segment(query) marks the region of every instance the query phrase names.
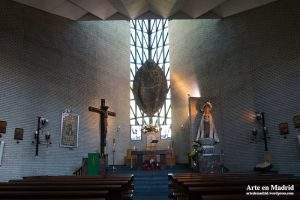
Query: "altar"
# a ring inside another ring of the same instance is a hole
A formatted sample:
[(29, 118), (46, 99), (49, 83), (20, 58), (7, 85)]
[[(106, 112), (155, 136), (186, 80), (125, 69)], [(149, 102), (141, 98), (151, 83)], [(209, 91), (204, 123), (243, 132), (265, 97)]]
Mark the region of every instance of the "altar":
[(129, 165), (134, 168), (140, 168), (142, 167), (144, 162), (151, 159), (155, 160), (162, 168), (169, 167), (175, 165), (175, 155), (173, 151), (174, 150), (165, 149), (167, 150), (129, 150), (127, 157), (128, 158), (126, 164)]

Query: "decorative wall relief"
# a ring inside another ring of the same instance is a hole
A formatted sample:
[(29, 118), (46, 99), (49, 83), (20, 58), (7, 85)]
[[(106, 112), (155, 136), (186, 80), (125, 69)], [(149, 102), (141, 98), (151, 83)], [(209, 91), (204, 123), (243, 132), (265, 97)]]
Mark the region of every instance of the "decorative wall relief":
[(293, 117), (294, 124), (295, 128), (300, 128), (300, 115), (297, 115)]
[(2, 160), (4, 148), (4, 141), (0, 141), (0, 167), (2, 164)]
[(286, 122), (284, 123), (280, 123), (279, 126), (279, 130), (281, 135), (284, 135), (284, 138), (286, 138), (286, 135), (289, 134), (288, 123)]
[(137, 104), (142, 111), (146, 114), (151, 117), (162, 107), (165, 101), (167, 95), (168, 89), (167, 80), (163, 70), (159, 67), (157, 63), (150, 59), (148, 59), (138, 70), (135, 76), (133, 84), (133, 93)]
[(7, 123), (6, 121), (0, 121), (0, 138), (3, 136), (1, 135), (6, 133), (6, 129)]
[(19, 143), (19, 140), (23, 140), (23, 136), (24, 130), (23, 128), (15, 128), (14, 139), (18, 141), (16, 142)]
[(73, 148), (78, 147), (78, 139), (79, 121), (79, 115), (72, 113), (68, 110), (66, 110), (66, 111), (62, 113), (61, 124), (61, 137), (60, 146), (62, 147), (66, 147)]

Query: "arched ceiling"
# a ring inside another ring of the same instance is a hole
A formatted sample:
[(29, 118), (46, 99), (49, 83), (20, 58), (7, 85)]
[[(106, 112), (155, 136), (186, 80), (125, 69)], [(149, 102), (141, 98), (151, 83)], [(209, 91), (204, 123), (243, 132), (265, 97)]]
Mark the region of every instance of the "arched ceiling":
[(14, 1), (42, 10), (57, 15), (74, 20), (102, 20), (123, 19), (127, 20), (131, 19), (148, 18), (150, 17), (155, 18), (175, 18), (179, 19), (192, 18), (222, 18), (226, 17), (251, 9), (267, 4), (277, 0), (14, 0)]

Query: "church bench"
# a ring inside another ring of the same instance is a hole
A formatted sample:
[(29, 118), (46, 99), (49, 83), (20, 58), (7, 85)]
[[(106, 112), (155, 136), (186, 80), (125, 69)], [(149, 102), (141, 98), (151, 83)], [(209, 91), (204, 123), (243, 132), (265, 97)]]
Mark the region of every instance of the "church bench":
[[(64, 177), (56, 176), (41, 176), (39, 177), (26, 177), (21, 180), (16, 180), (4, 183), (0, 183), (0, 193), (7, 192), (11, 192), (16, 191), (20, 193), (23, 192), (31, 192), (39, 194), (38, 192), (70, 192), (74, 191), (78, 192), (103, 191), (108, 191), (108, 194), (106, 198), (113, 200), (126, 199), (132, 199), (134, 186), (133, 183), (133, 176), (102, 176), (90, 177), (62, 176)], [(93, 198), (99, 198), (99, 196), (93, 196)], [(88, 196), (84, 197), (85, 200)]]
[[(246, 187), (240, 186), (234, 186), (222, 185), (224, 186), (204, 187), (190, 187), (188, 188), (188, 192), (189, 200), (197, 200), (201, 199), (206, 200), (218, 200), (222, 199), (226, 200), (228, 199), (224, 197), (233, 195), (234, 198), (238, 199), (238, 195), (243, 197), (239, 199), (261, 199), (261, 197), (259, 196), (247, 196), (246, 193)], [(295, 195), (293, 196), (281, 196), (276, 199), (299, 199), (299, 195), (296, 193), (300, 190), (295, 190)], [(264, 198), (267, 199), (274, 199), (275, 196)], [(205, 197), (205, 198), (202, 197), (206, 196)]]
[(133, 177), (42, 177), (40, 178), (24, 178), (23, 180), (19, 180), (13, 181), (11, 182), (44, 182), (42, 181), (53, 182), (51, 181), (59, 182), (78, 181), (115, 181), (115, 182), (120, 181), (125, 181), (129, 183), (133, 183)]
[(0, 186), (0, 195), (2, 191), (8, 191), (6, 192), (12, 191), (10, 192), (17, 191), (28, 191), (26, 192), (35, 191), (108, 191), (109, 193), (108, 195), (110, 199), (115, 200), (117, 200), (122, 199), (123, 191), (122, 186), (120, 185), (75, 185), (77, 186), (71, 185), (53, 185), (49, 186), (45, 185), (44, 186), (36, 185), (32, 186), (24, 185), (9, 185), (5, 186)]
[[(72, 180), (56, 180), (58, 181), (52, 180), (42, 180), (38, 181), (27, 181), (9, 182), (15, 184), (29, 185), (33, 186), (34, 185), (74, 185), (72, 186), (79, 185), (122, 185), (122, 188), (125, 190), (123, 191), (127, 190), (129, 191), (134, 190), (134, 186), (133, 183), (134, 182), (121, 180), (122, 181), (116, 180)], [(2, 185), (0, 182), (0, 186)]]
[(201, 198), (203, 200), (250, 200), (252, 197), (252, 200), (255, 199), (253, 196), (242, 195), (238, 194), (223, 194), (221, 195), (202, 195)]
[(198, 175), (188, 176), (181, 176), (175, 175), (177, 176), (171, 175), (169, 175), (169, 180), (176, 179), (205, 179), (209, 178), (213, 179), (224, 178), (248, 178), (246, 177), (255, 178), (271, 178), (275, 177), (280, 178), (291, 178), (295, 176), (291, 175), (255, 175), (249, 174), (251, 175), (241, 174), (243, 175), (237, 174), (231, 175), (227, 174), (217, 175), (218, 174), (212, 175), (213, 174), (205, 175), (200, 175), (196, 174)]
[(46, 199), (51, 198), (72, 199), (82, 199), (82, 200), (86, 198), (101, 198), (110, 199), (109, 196), (109, 191), (105, 190), (101, 191), (97, 191), (91, 190), (89, 191), (2, 191), (1, 190), (0, 195), (2, 199)]
[(222, 185), (224, 186), (204, 187), (186, 187), (182, 188), (181, 193), (184, 193), (181, 195), (189, 198), (187, 199), (194, 200), (199, 199), (203, 196), (201, 195), (213, 195), (220, 194), (224, 195), (235, 194), (243, 194), (244, 187), (240, 186), (228, 186)]
[(121, 191), (123, 196), (132, 196), (134, 190), (134, 186), (130, 183), (127, 181), (77, 181), (59, 182), (51, 181), (49, 182), (45, 181), (43, 182), (22, 182), (4, 183), (0, 183), (0, 187), (3, 186), (11, 185), (14, 186), (28, 186), (32, 187), (41, 186), (57, 186), (62, 187), (66, 186), (79, 187), (83, 187), (91, 185), (106, 187), (117, 185), (121, 185), (122, 186), (122, 190)]
[(253, 183), (258, 182), (294, 182), (294, 183), (300, 180), (300, 179), (294, 178), (288, 178), (290, 179), (282, 178), (284, 179), (278, 178), (269, 178), (265, 179), (261, 178), (236, 178), (238, 179), (233, 178), (231, 179), (228, 178), (224, 179), (199, 179), (201, 180), (195, 179), (178, 180), (174, 180), (172, 183), (209, 183), (220, 183), (225, 182), (223, 183), (230, 182), (234, 182), (232, 183), (239, 182), (249, 182)]
[(239, 177), (235, 178), (231, 177), (223, 178), (225, 177), (221, 178), (210, 178), (190, 179), (174, 179), (170, 184), (171, 186), (180, 184), (188, 186), (188, 185), (195, 186), (199, 185), (200, 186), (202, 185), (207, 186), (212, 185), (210, 186), (217, 185), (224, 185), (228, 184), (235, 185), (256, 184), (258, 183), (262, 184), (267, 183), (296, 184), (299, 184), (299, 178), (288, 178), (270, 177), (266, 178), (258, 177)]
[(252, 181), (269, 180), (287, 180), (285, 181), (293, 180), (297, 180), (300, 178), (294, 177), (280, 177), (276, 176), (272, 177), (252, 176), (245, 177), (233, 176), (217, 176), (213, 177), (213, 176), (211, 177), (201, 177), (183, 178), (177, 178), (171, 179), (171, 182), (188, 182), (207, 181), (224, 181), (231, 180), (229, 181), (238, 180), (247, 180)]
[(121, 185), (125, 187), (131, 187), (131, 183), (130, 185), (128, 181), (38, 181), (40, 182), (36, 181), (32, 182), (28, 181), (29, 182), (10, 182), (0, 183), (0, 186), (5, 185), (11, 184), (18, 185), (30, 185), (34, 186), (35, 185)]
[(203, 187), (220, 186), (229, 184), (232, 186), (238, 185), (242, 185), (246, 187), (248, 185), (264, 185), (269, 184), (267, 185), (275, 184), (279, 184), (283, 185), (283, 184), (287, 185), (289, 184), (293, 184), (296, 186), (300, 186), (300, 181), (298, 180), (292, 180), (288, 181), (284, 180), (265, 180), (255, 181), (241, 180), (239, 181), (228, 181), (216, 182), (212, 181), (200, 182), (183, 182), (182, 185), (188, 187)]
[(23, 180), (48, 180), (55, 179), (53, 180), (62, 179), (70, 179), (72, 180), (77, 179), (75, 180), (82, 179), (86, 179), (90, 180), (99, 179), (104, 180), (102, 179), (117, 180), (133, 180), (134, 176), (133, 175), (125, 176), (115, 176), (110, 175), (106, 176), (35, 176), (23, 177)]
[(299, 200), (299, 197), (295, 196), (297, 195), (291, 196), (278, 196), (280, 197), (272, 196), (273, 197), (267, 196), (252, 196), (235, 194), (227, 195), (221, 194), (223, 195), (203, 195), (202, 194), (201, 199), (197, 198), (197, 200), (295, 200)]
[(0, 191), (70, 191), (77, 190), (75, 191), (90, 190), (102, 190), (117, 191), (121, 191), (122, 187), (121, 185), (36, 185), (32, 186), (24, 185), (6, 185), (4, 186), (0, 186)]
[(133, 189), (133, 182), (134, 176), (132, 175), (128, 176), (93, 176), (95, 177), (89, 176), (61, 176), (63, 177), (57, 176), (48, 176), (28, 177), (24, 177), (24, 179), (23, 180), (11, 181), (14, 182), (45, 182), (43, 181), (50, 182), (67, 182), (71, 181), (73, 182), (78, 181), (82, 182), (89, 181), (94, 181), (101, 182), (99, 181), (108, 182), (120, 182), (120, 184), (124, 184), (125, 182), (122, 181), (127, 181), (127, 185), (132, 187), (131, 188)]
[(8, 183), (4, 183), (0, 184), (0, 192), (9, 190), (12, 191), (20, 191), (24, 190), (33, 191), (40, 191), (44, 190), (51, 191), (71, 191), (75, 190), (79, 191), (94, 190), (108, 190), (109, 192), (109, 196), (113, 199), (119, 200), (123, 197), (127, 199), (132, 196), (133, 190), (131, 187), (127, 186), (128, 182), (126, 182), (122, 181), (124, 185), (118, 184), (121, 182), (109, 182), (105, 181), (107, 182), (28, 182)]
[[(215, 199), (218, 200), (218, 198), (208, 197), (214, 195), (218, 194), (235, 195), (245, 195), (246, 191), (247, 184), (269, 184), (267, 185), (275, 184), (284, 185), (291, 184), (295, 184), (295, 191), (299, 191), (300, 181), (299, 177), (296, 177), (288, 175), (282, 175), (284, 176), (277, 175), (273, 176), (267, 175), (250, 175), (242, 174), (244, 175), (236, 174), (219, 175), (215, 174), (193, 174), (192, 178), (189, 173), (188, 176), (176, 176), (172, 174), (168, 174), (170, 182), (169, 184), (170, 192), (169, 197), (172, 199), (198, 199), (205, 195), (207, 199), (211, 200)], [(238, 197), (235, 198), (238, 199)]]
[(248, 173), (232, 172), (227, 172), (222, 174), (208, 173), (190, 172), (186, 173), (175, 173), (177, 174), (172, 173), (168, 173), (169, 176), (178, 177), (183, 177), (200, 176), (211, 176), (220, 175), (224, 176), (226, 175), (233, 176), (235, 175), (242, 176), (246, 175), (244, 176), (275, 176), (273, 175), (282, 176), (294, 176), (291, 174), (287, 174), (269, 173), (256, 173), (252, 172)]
[[(51, 200), (66, 200), (66, 198), (37, 198), (34, 200), (46, 200), (44, 199)], [(101, 198), (98, 197), (94, 198), (82, 198), (81, 200), (107, 200), (105, 198)], [(25, 200), (22, 198), (13, 198), (13, 200)], [(77, 199), (79, 200), (81, 199)]]

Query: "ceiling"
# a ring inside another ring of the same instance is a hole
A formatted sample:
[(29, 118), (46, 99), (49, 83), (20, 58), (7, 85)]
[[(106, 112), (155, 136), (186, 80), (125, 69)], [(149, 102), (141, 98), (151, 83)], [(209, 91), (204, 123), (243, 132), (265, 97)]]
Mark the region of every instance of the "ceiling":
[(14, 1), (42, 10), (57, 15), (74, 20), (105, 20), (124, 19), (129, 20), (129, 19), (154, 18), (175, 18), (179, 19), (194, 18), (223, 18), (254, 8), (267, 4), (277, 0), (14, 0)]

